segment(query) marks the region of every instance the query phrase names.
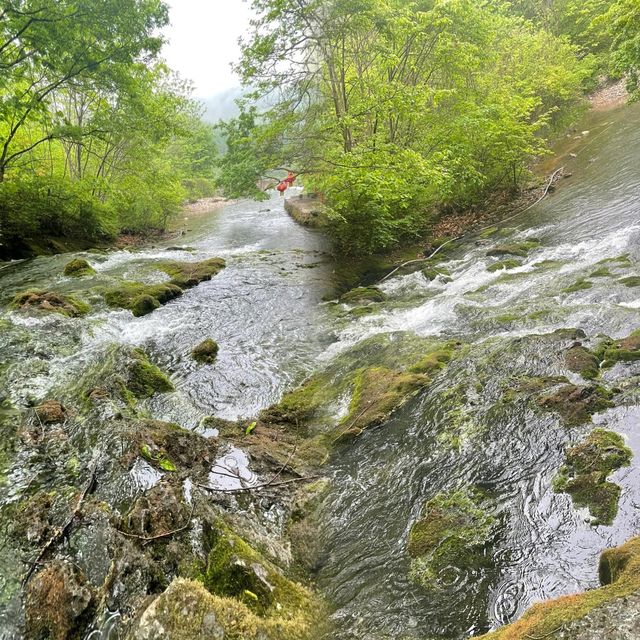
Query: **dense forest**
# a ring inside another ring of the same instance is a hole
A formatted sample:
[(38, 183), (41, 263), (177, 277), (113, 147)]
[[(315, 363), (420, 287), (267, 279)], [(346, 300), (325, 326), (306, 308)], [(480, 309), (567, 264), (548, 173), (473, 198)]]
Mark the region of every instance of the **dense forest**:
[(0, 241), (7, 244), (24, 237), (42, 234), (57, 236), (109, 237), (123, 230), (138, 231), (164, 227), (168, 219), (178, 212), (184, 200), (212, 194), (216, 149), (212, 128), (200, 120), (199, 105), (189, 98), (190, 88), (169, 70), (159, 56), (163, 41), (158, 35), (169, 19), (166, 5), (158, 0), (61, 0), (7, 0), (0, 13)]
[[(238, 69), (251, 94), (240, 117), (225, 126), (229, 150), (222, 167), (222, 184), (227, 194), (255, 193), (256, 178), (272, 167), (289, 167), (302, 174), (308, 187), (323, 194), (329, 207), (330, 231), (338, 247), (346, 252), (381, 251), (422, 232), (429, 220), (443, 212), (478, 205), (497, 190), (516, 190), (525, 178), (532, 160), (544, 154), (550, 141), (562, 134), (584, 105), (584, 95), (604, 79), (626, 76), (632, 93), (638, 89), (637, 65), (640, 59), (640, 3), (636, 0), (519, 0), (515, 1), (431, 0), (308, 0), (292, 3), (275, 0), (255, 0), (254, 33), (245, 43)], [(257, 111), (252, 100), (270, 106)]]

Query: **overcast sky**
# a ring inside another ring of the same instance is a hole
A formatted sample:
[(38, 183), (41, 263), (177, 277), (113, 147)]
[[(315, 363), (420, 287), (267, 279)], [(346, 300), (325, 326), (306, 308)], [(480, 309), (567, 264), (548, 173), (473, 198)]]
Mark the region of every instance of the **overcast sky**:
[(196, 96), (204, 98), (220, 92), (239, 84), (238, 78), (233, 75), (229, 64), (237, 60), (239, 52), (236, 40), (248, 30), (250, 13), (246, 3), (242, 0), (169, 0), (171, 23), (165, 33), (170, 42), (162, 52), (169, 66), (194, 83)]

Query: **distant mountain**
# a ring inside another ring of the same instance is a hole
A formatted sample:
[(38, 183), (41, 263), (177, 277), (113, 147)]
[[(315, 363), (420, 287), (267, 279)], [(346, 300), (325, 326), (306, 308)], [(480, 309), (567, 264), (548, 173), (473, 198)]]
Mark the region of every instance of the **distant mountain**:
[(205, 112), (203, 118), (206, 122), (216, 123), (220, 120), (227, 120), (238, 115), (239, 111), (235, 101), (242, 96), (243, 92), (242, 87), (235, 87), (201, 100), (205, 108)]

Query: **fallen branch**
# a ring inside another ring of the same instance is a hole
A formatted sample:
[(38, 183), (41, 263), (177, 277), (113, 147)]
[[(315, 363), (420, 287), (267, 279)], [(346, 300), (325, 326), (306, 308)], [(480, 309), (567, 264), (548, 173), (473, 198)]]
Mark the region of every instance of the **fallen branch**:
[(41, 564), (43, 559), (56, 543), (64, 537), (77, 516), (80, 512), (85, 500), (95, 485), (97, 462), (93, 462), (91, 469), (90, 479), (79, 497), (75, 507), (63, 526), (57, 529), (40, 551), (37, 556), (32, 562), (30, 567), (21, 584), (24, 589), (37, 568)]
[[(471, 233), (479, 233), (494, 226), (494, 224), (476, 230), (467, 232), (460, 236), (451, 239), (445, 242), (441, 245), (427, 257), (408, 261), (400, 265), (380, 280), (380, 282), (384, 282), (400, 270), (407, 266), (414, 264), (428, 261), (434, 257), (441, 249), (451, 243), (462, 239)], [(546, 187), (541, 197), (529, 206), (513, 215), (498, 222), (504, 223), (526, 212), (541, 202), (547, 195), (556, 177), (565, 167), (561, 167), (554, 172), (550, 178)]]
[(193, 483), (198, 487), (211, 492), (230, 493), (235, 493), (250, 492), (270, 487), (277, 487), (287, 485), (298, 482), (314, 480), (323, 476), (318, 475), (314, 475), (312, 476), (303, 476), (275, 483), (271, 481), (263, 484), (246, 487), (230, 489), (226, 488), (216, 488), (200, 483)]
[(195, 504), (192, 508), (186, 523), (182, 526), (176, 529), (152, 536), (143, 536), (126, 532), (120, 529), (116, 529), (118, 532), (127, 537), (143, 541), (143, 544), (147, 544), (152, 541), (172, 536), (185, 530), (190, 527), (195, 508)]

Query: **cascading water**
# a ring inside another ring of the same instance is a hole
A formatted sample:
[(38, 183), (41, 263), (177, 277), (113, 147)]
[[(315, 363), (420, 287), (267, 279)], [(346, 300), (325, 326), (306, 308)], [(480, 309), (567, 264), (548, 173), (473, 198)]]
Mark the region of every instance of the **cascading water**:
[[(611, 478), (623, 487), (618, 514), (612, 526), (592, 526), (567, 495), (554, 493), (550, 483), (564, 459), (564, 446), (583, 437), (593, 426), (566, 427), (553, 413), (533, 410), (526, 394), (513, 403), (502, 402), (512, 380), (523, 376), (566, 375), (576, 383), (579, 377), (566, 371), (560, 355), (574, 338), (547, 336), (559, 328), (581, 329), (589, 339), (626, 336), (640, 325), (640, 291), (619, 281), (636, 274), (640, 258), (640, 177), (636, 174), (639, 108), (595, 116), (574, 157), (564, 159), (575, 176), (536, 208), (492, 235), (458, 247), (442, 264), (452, 275), (429, 281), (419, 272), (394, 277), (381, 286), (388, 298), (360, 319), (322, 301), (333, 289), (333, 264), (322, 235), (297, 226), (284, 212), (277, 197), (266, 203), (236, 203), (217, 215), (191, 219), (178, 251), (165, 245), (142, 250), (86, 254), (98, 274), (79, 283), (60, 275), (69, 256), (44, 257), (0, 268), (1, 302), (7, 303), (17, 291), (42, 288), (84, 293), (97, 310), (83, 320), (2, 310), (0, 317), (0, 398), (21, 408), (46, 397), (100, 364), (114, 343), (141, 346), (170, 374), (177, 391), (152, 398), (145, 406), (151, 416), (197, 430), (205, 415), (231, 419), (251, 416), (278, 399), (283, 390), (348, 353), (365, 339), (388, 335), (399, 343), (408, 334), (459, 341), (459, 355), (432, 384), (381, 425), (336, 450), (327, 472), (334, 482), (321, 507), (319, 585), (334, 611), (335, 637), (374, 640), (409, 638), (463, 638), (514, 620), (531, 602), (597, 586), (597, 556), (604, 548), (623, 542), (640, 529), (640, 468), (637, 460)], [(475, 572), (442, 571), (433, 590), (410, 582), (406, 540), (426, 501), (440, 492), (470, 485), (480, 487), (490, 498), (497, 523), (485, 566)], [(122, 278), (154, 283), (162, 277), (152, 266), (160, 259), (198, 260), (214, 256), (226, 258), (228, 266), (221, 274), (147, 316), (135, 319), (128, 311), (108, 311), (95, 291)], [(596, 415), (593, 421), (625, 436), (634, 452), (640, 452), (633, 388), (628, 387), (626, 405)], [(538, 240), (516, 268), (491, 273), (487, 251), (501, 243), (514, 243)], [(33, 460), (11, 476), (2, 504), (16, 500), (37, 475), (42, 461)], [(213, 337), (221, 346), (215, 367), (196, 367), (188, 353), (204, 337)], [(0, 598), (0, 638), (16, 638), (14, 600)], [(11, 574), (20, 575), (20, 561), (0, 551), (1, 592), (8, 592)], [(132, 470), (132, 483), (141, 490), (157, 482), (154, 469), (141, 463)], [(615, 385), (636, 371), (635, 365), (618, 365), (604, 374), (605, 383)], [(242, 470), (246, 482), (255, 482), (250, 461), (239, 451), (225, 451)], [(98, 637), (115, 637), (118, 612), (113, 612)], [(593, 276), (597, 263), (624, 254), (629, 258), (606, 264), (609, 275)]]

